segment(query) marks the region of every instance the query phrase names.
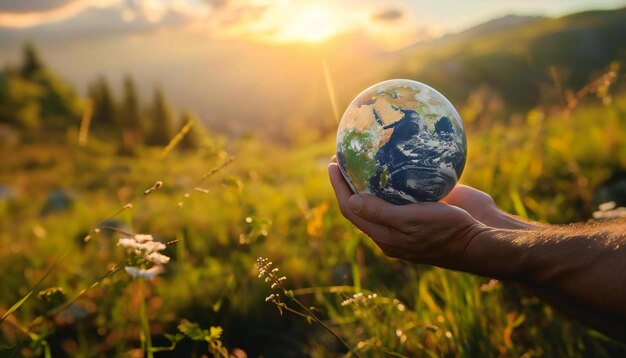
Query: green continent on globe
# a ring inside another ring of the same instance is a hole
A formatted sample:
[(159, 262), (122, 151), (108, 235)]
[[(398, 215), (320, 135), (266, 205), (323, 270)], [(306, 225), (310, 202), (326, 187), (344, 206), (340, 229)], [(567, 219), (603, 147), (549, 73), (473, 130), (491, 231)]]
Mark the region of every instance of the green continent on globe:
[(343, 138), (340, 149), (346, 164), (346, 171), (345, 175), (349, 177), (354, 189), (360, 192), (366, 190), (370, 179), (374, 174), (376, 170), (376, 164), (374, 160), (374, 155), (378, 148), (375, 146), (373, 134), (369, 132), (351, 128), (343, 131)]

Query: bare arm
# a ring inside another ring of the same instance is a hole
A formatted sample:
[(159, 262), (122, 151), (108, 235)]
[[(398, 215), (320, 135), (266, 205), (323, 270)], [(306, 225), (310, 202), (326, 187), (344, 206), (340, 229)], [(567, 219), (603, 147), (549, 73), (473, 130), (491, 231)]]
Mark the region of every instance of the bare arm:
[(522, 220), (499, 210), (489, 195), (466, 186), (458, 186), (440, 203), (422, 203), (403, 206), (392, 205), (370, 195), (353, 195), (342, 177), (336, 164), (330, 164), (329, 173), (342, 213), (353, 223), (372, 238), (388, 256), (409, 260), (501, 279), (516, 283), (573, 317), (615, 338), (626, 341), (626, 219), (596, 224), (582, 224), (566, 226), (552, 226)]

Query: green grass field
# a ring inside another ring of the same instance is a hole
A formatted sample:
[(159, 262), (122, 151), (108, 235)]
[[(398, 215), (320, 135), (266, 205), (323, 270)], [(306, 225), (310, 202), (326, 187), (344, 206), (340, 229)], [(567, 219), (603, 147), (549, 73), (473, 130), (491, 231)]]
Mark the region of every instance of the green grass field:
[[(118, 156), (115, 145), (93, 137), (79, 147), (77, 128), (70, 128), (63, 143), (3, 144), (0, 178), (5, 193), (0, 199), (0, 316), (0, 356), (222, 356), (227, 353), (272, 357), (295, 356), (331, 357), (354, 354), (318, 322), (318, 318), (360, 356), (467, 356), (527, 357), (538, 356), (618, 356), (626, 354), (626, 347), (571, 321), (515, 287), (489, 279), (385, 258), (375, 245), (341, 216), (325, 172), (335, 147), (333, 135), (288, 146), (253, 137), (235, 140), (208, 135), (196, 152), (164, 151), (163, 147), (141, 148), (135, 156)], [(473, 119), (470, 105), (461, 109), (467, 121), (469, 155), (462, 182), (489, 192), (504, 211), (554, 224), (588, 220), (598, 204), (595, 195), (601, 184), (626, 167), (626, 97), (622, 95), (603, 102), (587, 97), (573, 111), (538, 109), (508, 122)], [(149, 234), (169, 246), (163, 252), (172, 258), (161, 275), (151, 282), (132, 278), (122, 268), (130, 256), (116, 244), (119, 238), (131, 234)], [(265, 301), (273, 289), (259, 276), (255, 264), (259, 257), (268, 258), (286, 279), (281, 282), (288, 294), (279, 300), (287, 306)], [(45, 204), (50, 192), (60, 190), (68, 197), (60, 202)], [(143, 192), (161, 180), (164, 186), (146, 196)]]

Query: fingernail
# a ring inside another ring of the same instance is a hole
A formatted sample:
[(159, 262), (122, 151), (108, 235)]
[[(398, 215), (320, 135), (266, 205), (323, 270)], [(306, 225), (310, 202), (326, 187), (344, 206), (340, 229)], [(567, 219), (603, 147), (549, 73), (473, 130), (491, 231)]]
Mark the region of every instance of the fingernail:
[(350, 196), (348, 203), (350, 208), (353, 212), (358, 213), (360, 212), (364, 204), (364, 199), (361, 195), (357, 194)]

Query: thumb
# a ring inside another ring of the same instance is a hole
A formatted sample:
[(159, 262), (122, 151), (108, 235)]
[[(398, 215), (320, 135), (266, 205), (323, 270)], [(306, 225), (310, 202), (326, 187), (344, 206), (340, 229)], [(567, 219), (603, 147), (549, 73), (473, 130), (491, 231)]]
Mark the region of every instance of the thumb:
[(354, 194), (349, 198), (348, 203), (350, 210), (363, 219), (376, 224), (392, 227), (398, 227), (410, 221), (410, 210), (406, 210), (407, 206), (400, 206), (391, 204), (376, 196), (365, 194)]

